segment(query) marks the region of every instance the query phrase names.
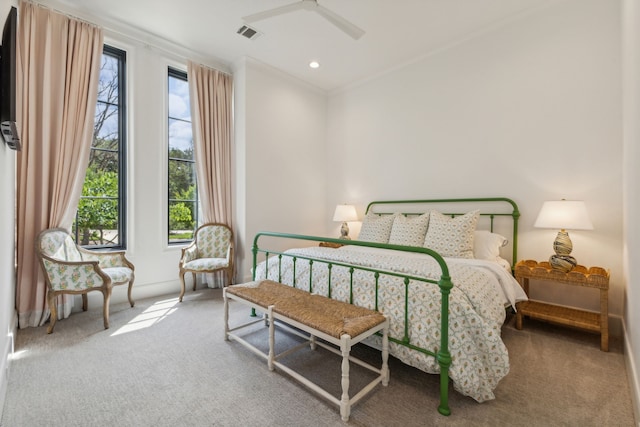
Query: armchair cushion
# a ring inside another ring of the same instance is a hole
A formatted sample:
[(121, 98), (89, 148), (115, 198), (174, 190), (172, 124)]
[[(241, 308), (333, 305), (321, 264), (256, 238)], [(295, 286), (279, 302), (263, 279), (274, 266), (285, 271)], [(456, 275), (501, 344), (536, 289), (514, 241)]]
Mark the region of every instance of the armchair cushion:
[(207, 271), (221, 269), (229, 266), (229, 260), (226, 258), (199, 258), (184, 264), (184, 270), (197, 271)]
[(127, 267), (111, 267), (107, 268), (103, 268), (102, 271), (110, 277), (113, 284), (117, 284), (127, 282), (133, 280), (133, 270)]
[(228, 250), (232, 237), (232, 233), (230, 229), (226, 227), (216, 226), (204, 226), (197, 230), (196, 237), (198, 258), (226, 258), (228, 254)]

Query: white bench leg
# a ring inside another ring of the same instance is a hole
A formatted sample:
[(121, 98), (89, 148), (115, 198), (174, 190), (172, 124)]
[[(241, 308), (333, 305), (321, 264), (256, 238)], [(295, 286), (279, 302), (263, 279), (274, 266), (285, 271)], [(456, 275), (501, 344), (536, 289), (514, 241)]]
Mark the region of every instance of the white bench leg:
[(226, 289), (223, 289), (224, 311), (224, 337), (225, 341), (229, 341), (229, 302), (226, 293)]
[(310, 335), (309, 341), (310, 343), (310, 349), (312, 350), (316, 350), (317, 346), (316, 342), (316, 338), (314, 335)]
[(267, 315), (269, 327), (269, 342), (268, 365), (268, 369), (272, 372), (275, 368), (275, 321), (273, 317), (273, 305), (268, 307)]
[(387, 324), (383, 330), (382, 351), (382, 368), (381, 366), (382, 384), (383, 386), (387, 386), (389, 382), (390, 372), (389, 374), (388, 361), (389, 346), (388, 335), (388, 321)]
[(340, 404), (340, 413), (343, 421), (348, 421), (350, 414), (349, 385), (349, 356), (351, 347), (349, 335), (346, 334), (341, 336), (341, 351), (343, 359), (342, 362), (342, 376), (341, 380), (342, 390), (342, 394)]

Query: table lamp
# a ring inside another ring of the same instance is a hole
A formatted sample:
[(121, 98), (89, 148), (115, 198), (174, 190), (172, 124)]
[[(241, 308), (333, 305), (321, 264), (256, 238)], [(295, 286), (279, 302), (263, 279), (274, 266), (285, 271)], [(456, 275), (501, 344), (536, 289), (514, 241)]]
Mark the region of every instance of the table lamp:
[(569, 272), (577, 263), (576, 259), (570, 255), (573, 248), (572, 242), (566, 229), (577, 230), (592, 230), (593, 226), (588, 215), (584, 201), (569, 201), (564, 199), (559, 201), (546, 201), (544, 202), (533, 227), (542, 228), (560, 229), (555, 240), (553, 245), (555, 254), (549, 258), (549, 262), (553, 269), (559, 270), (565, 272)]
[(357, 213), (355, 207), (352, 205), (345, 204), (337, 205), (334, 214), (333, 221), (338, 222), (342, 222), (341, 230), (341, 234), (340, 238), (350, 240), (349, 233), (349, 228), (347, 222), (352, 221), (358, 221)]

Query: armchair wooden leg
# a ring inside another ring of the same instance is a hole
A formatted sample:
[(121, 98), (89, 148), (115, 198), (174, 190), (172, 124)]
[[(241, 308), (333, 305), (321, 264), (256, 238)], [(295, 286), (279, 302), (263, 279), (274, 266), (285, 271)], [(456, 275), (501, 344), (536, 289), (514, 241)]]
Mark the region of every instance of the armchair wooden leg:
[(47, 333), (50, 334), (52, 333), (57, 319), (57, 312), (55, 300), (56, 296), (53, 292), (48, 292), (47, 298), (50, 310), (50, 323), (47, 330)]
[(132, 298), (132, 291), (133, 283), (134, 279), (132, 278), (128, 286), (128, 298), (131, 307), (134, 307), (135, 303), (135, 302)]
[(182, 302), (184, 294), (185, 294), (185, 283), (184, 278), (185, 272), (181, 272), (180, 274), (181, 290), (179, 298), (179, 302)]
[(87, 311), (88, 307), (88, 304), (87, 299), (88, 301), (87, 293), (83, 293), (82, 296), (82, 309), (83, 311)]
[(109, 306), (111, 294), (111, 288), (108, 288), (103, 291), (104, 299), (103, 311), (104, 323), (104, 327), (105, 329), (109, 329)]
[(197, 290), (196, 289), (197, 280), (197, 276), (196, 273), (192, 273), (193, 285), (193, 291)]

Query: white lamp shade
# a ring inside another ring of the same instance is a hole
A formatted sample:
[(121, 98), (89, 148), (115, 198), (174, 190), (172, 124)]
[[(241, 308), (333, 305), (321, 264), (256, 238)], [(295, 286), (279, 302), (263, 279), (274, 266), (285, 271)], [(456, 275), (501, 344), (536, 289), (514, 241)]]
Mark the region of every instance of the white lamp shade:
[(358, 219), (356, 210), (355, 206), (351, 205), (341, 204), (342, 205), (337, 205), (334, 214), (333, 221), (340, 222), (357, 221)]
[(576, 230), (592, 230), (593, 226), (590, 219), (584, 201), (573, 201), (561, 200), (559, 201), (545, 201), (542, 206), (536, 221), (533, 227), (540, 228), (563, 229)]

